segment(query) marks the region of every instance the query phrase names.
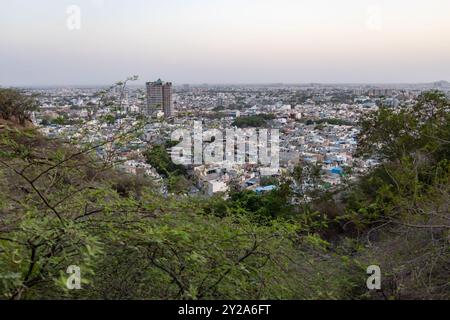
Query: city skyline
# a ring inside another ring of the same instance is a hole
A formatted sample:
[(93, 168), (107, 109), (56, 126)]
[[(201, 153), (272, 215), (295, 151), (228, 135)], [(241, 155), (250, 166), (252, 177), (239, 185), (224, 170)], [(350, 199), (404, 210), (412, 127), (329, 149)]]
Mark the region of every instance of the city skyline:
[[(450, 41), (450, 23), (447, 18), (450, 7), (448, 1), (436, 0), (425, 3), (418, 1), (346, 1), (345, 5), (334, 1), (251, 0), (240, 3), (236, 1), (211, 1), (195, 0), (188, 3), (174, 0), (162, 2), (134, 0), (125, 4), (115, 0), (106, 1), (96, 0), (53, 1), (47, 0), (36, 3), (21, 0), (12, 2), (3, 1), (0, 16), (0, 40), (4, 45), (0, 47), (0, 86), (68, 86), (109, 84), (133, 74), (139, 74), (141, 86), (148, 80), (160, 77), (172, 80), (174, 84), (239, 84), (366, 83), (427, 83), (442, 80), (450, 80)], [(79, 27), (75, 16), (79, 13)]]

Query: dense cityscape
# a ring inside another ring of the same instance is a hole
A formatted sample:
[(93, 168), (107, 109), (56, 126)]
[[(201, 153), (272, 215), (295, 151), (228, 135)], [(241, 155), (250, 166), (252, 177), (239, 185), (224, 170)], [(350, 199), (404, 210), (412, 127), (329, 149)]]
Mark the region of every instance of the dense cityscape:
[[(248, 189), (260, 192), (275, 187), (270, 185), (261, 186), (261, 178), (267, 176), (280, 177), (285, 170), (290, 172), (300, 163), (319, 164), (322, 178), (321, 188), (331, 188), (340, 184), (343, 179), (350, 179), (377, 165), (377, 159), (359, 159), (354, 157), (359, 130), (358, 122), (364, 114), (376, 111), (381, 105), (394, 109), (400, 106), (413, 106), (421, 92), (434, 89), (450, 92), (450, 84), (444, 81), (429, 84), (405, 85), (324, 85), (320, 84), (290, 85), (277, 84), (264, 86), (250, 85), (243, 86), (183, 85), (172, 87), (172, 83), (163, 83), (160, 79), (155, 82), (149, 82), (146, 87), (131, 85), (116, 88), (108, 92), (108, 97), (120, 101), (119, 106), (98, 108), (100, 88), (62, 88), (28, 89), (29, 94), (39, 94), (40, 109), (33, 114), (33, 120), (47, 136), (71, 137), (78, 135), (81, 129), (86, 129), (90, 142), (106, 140), (121, 130), (128, 130), (137, 125), (138, 121), (144, 119), (146, 123), (142, 135), (118, 149), (119, 168), (131, 174), (147, 175), (159, 182), (165, 193), (164, 179), (146, 160), (144, 153), (150, 146), (163, 144), (171, 139), (171, 133), (178, 129), (192, 129), (195, 121), (202, 121), (203, 130), (218, 129), (224, 132), (227, 128), (248, 127), (266, 127), (280, 130), (279, 169), (274, 172), (263, 172), (258, 164), (235, 164), (226, 168), (223, 163), (192, 165), (187, 175), (194, 183), (187, 189), (178, 192), (192, 195), (198, 193), (210, 195), (217, 193), (227, 193), (231, 181), (239, 184), (240, 189)], [(239, 119), (261, 119), (267, 115), (271, 116), (260, 123), (239, 125)], [(302, 188), (308, 188), (308, 181), (304, 181)], [(98, 154), (103, 152), (99, 147)]]

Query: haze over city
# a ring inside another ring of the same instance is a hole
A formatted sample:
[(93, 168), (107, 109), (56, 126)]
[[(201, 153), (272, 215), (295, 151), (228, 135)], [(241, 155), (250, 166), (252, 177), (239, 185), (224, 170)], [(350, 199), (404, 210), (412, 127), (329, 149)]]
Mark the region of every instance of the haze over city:
[[(227, 1), (207, 0), (179, 1), (109, 0), (19, 1), (1, 1), (0, 24), (0, 86), (79, 85), (99, 85), (108, 84), (133, 74), (140, 74), (141, 84), (146, 80), (160, 77), (170, 79), (175, 83), (303, 83), (310, 82), (333, 83), (415, 83), (450, 79), (450, 23), (448, 17), (450, 2), (443, 0), (419, 1), (377, 1), (357, 0), (339, 1), (269, 0)], [(80, 28), (72, 30), (67, 26), (68, 8), (72, 4), (80, 9)]]

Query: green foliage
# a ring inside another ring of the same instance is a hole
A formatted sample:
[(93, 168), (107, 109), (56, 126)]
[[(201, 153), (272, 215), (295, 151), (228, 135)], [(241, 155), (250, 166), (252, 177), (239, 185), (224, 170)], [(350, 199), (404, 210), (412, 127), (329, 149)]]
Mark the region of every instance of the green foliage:
[[(343, 191), (321, 193), (322, 198), (309, 203), (294, 204), (290, 181), (283, 176), (275, 190), (261, 195), (250, 191), (232, 192), (228, 200), (217, 196), (211, 198), (163, 196), (157, 193), (152, 182), (121, 174), (95, 156), (96, 145), (80, 145), (76, 147), (43, 137), (34, 129), (4, 128), (0, 133), (0, 296), (6, 299), (327, 299), (448, 299), (450, 250), (449, 235), (450, 176), (448, 102), (439, 92), (423, 94), (416, 107), (396, 112), (383, 108), (363, 121), (360, 154), (382, 158), (382, 164)], [(170, 188), (185, 190), (184, 170), (171, 163), (166, 146), (153, 147), (147, 154), (149, 162), (168, 179)], [(320, 184), (321, 165), (310, 166), (305, 164), (295, 168), (292, 177), (298, 183)], [(382, 272), (382, 290), (369, 293), (365, 286), (367, 265), (380, 265)], [(80, 266), (82, 273), (82, 290), (66, 290), (67, 267), (71, 265)], [(127, 138), (121, 133), (113, 143), (127, 144)]]
[(247, 190), (239, 192), (232, 193), (228, 205), (228, 212), (232, 214), (243, 214), (252, 216), (255, 220), (255, 221), (263, 223), (268, 220), (279, 217), (288, 217), (294, 214), (293, 207), (288, 203), (291, 195), (290, 186), (286, 184), (281, 184), (279, 187), (265, 194), (257, 194), (256, 192)]
[(168, 141), (165, 145), (157, 145), (153, 146), (147, 151), (144, 154), (148, 163), (153, 167), (154, 167), (156, 171), (167, 179), (167, 187), (169, 192), (179, 194), (187, 194), (192, 186), (192, 182), (188, 180), (185, 176), (188, 172), (184, 166), (174, 164), (167, 150), (169, 148), (177, 144), (177, 142)]
[[(325, 260), (314, 252), (318, 246), (322, 252), (324, 242), (312, 235), (308, 236), (308, 219), (302, 225), (278, 219), (287, 207), (288, 189), (282, 185), (275, 192), (259, 196), (253, 193), (238, 196), (231, 202), (217, 198), (207, 200), (199, 198), (165, 198), (153, 192), (151, 185), (145, 186), (117, 175), (87, 151), (75, 151), (60, 143), (43, 138), (36, 131), (3, 131), (0, 147), (2, 169), (0, 179), (0, 241), (1, 293), (3, 298), (20, 299), (50, 299), (54, 298), (91, 299), (247, 299), (334, 298), (349, 294), (342, 282), (324, 285), (334, 266), (338, 260), (331, 256)], [(82, 290), (67, 290), (66, 283), (68, 276), (65, 272), (69, 265), (78, 265), (82, 272)], [(311, 267), (311, 261), (321, 261), (321, 268)], [(306, 252), (299, 251), (297, 247), (303, 242)], [(258, 205), (267, 206), (266, 212), (259, 211)], [(304, 242), (301, 236), (306, 235)]]
[(375, 156), (383, 160), (382, 164), (360, 179), (345, 195), (345, 214), (338, 217), (345, 230), (365, 234), (370, 247), (362, 255), (366, 261), (373, 260), (375, 256), (386, 272), (384, 286), (388, 287), (383, 294), (384, 298), (448, 298), (449, 273), (446, 267), (450, 261), (450, 255), (448, 235), (450, 228), (448, 207), (450, 196), (450, 170), (449, 163), (450, 133), (450, 103), (441, 92), (425, 92), (414, 107), (397, 110), (382, 108), (362, 121), (362, 129), (359, 139), (359, 154), (367, 156)]
[(334, 125), (342, 126), (344, 125), (348, 126), (352, 126), (355, 124), (350, 121), (342, 119), (332, 118), (326, 118), (322, 119), (301, 119), (298, 121), (304, 123), (307, 125), (311, 125), (315, 124), (323, 129), (323, 125), (327, 124)]
[(55, 118), (50, 121), (50, 124), (59, 125), (68, 125), (69, 123), (68, 119), (65, 118), (67, 117), (62, 116), (58, 116), (60, 117)]
[(158, 173), (167, 177), (174, 175), (179, 175), (184, 174), (186, 170), (183, 166), (174, 164), (170, 156), (167, 151), (166, 146), (162, 145), (155, 145), (149, 150), (144, 154), (146, 158), (148, 163), (154, 167)]
[(22, 125), (26, 123), (24, 122), (29, 119), (31, 112), (37, 110), (38, 106), (37, 101), (34, 96), (28, 96), (17, 90), (13, 89), (4, 89), (0, 88), (0, 118), (7, 120), (14, 120)]
[[(198, 215), (195, 208), (187, 204), (178, 204), (157, 219), (139, 219), (138, 229), (121, 230), (117, 237), (128, 240), (111, 248), (105, 261), (99, 264), (107, 269), (98, 271), (99, 277), (93, 284), (93, 289), (100, 290), (102, 295), (109, 298), (123, 297), (124, 293), (131, 292), (129, 298), (170, 299), (238, 299), (248, 297), (258, 298), (271, 297), (288, 297), (292, 293), (283, 289), (282, 284), (286, 282), (285, 276), (279, 268), (289, 262), (284, 255), (291, 255), (294, 249), (289, 238), (295, 230), (279, 224), (265, 227), (257, 227), (243, 217), (218, 218), (213, 216)], [(129, 271), (124, 274), (117, 272), (116, 267), (129, 265)], [(254, 283), (265, 281), (265, 286), (255, 287)], [(111, 257), (119, 260), (111, 263)], [(125, 287), (117, 284), (127, 282)], [(121, 255), (122, 251), (130, 254)]]
[(234, 122), (233, 121), (233, 125), (239, 128), (256, 127), (263, 127), (267, 126), (267, 121), (275, 118), (275, 116), (271, 114), (260, 114), (262, 115), (257, 115), (241, 117), (236, 118)]
[(263, 176), (260, 181), (260, 185), (263, 186), (278, 185), (279, 183), (279, 181), (277, 177), (269, 176)]
[(192, 182), (188, 180), (185, 176), (181, 175), (171, 175), (168, 179), (168, 185), (167, 185), (169, 192), (171, 192), (177, 194), (188, 194), (192, 186)]
[(425, 152), (431, 156), (446, 157), (450, 155), (450, 149), (449, 145), (450, 137), (450, 104), (443, 93), (433, 91), (422, 94), (418, 102), (413, 108), (403, 107), (399, 110), (394, 110), (383, 107), (376, 112), (369, 115), (360, 122), (362, 128), (359, 138), (359, 154), (365, 156), (375, 155), (387, 160), (394, 161), (410, 155), (415, 152)]
[[(15, 275), (15, 277), (5, 277), (0, 291), (3, 297), (17, 299), (29, 294), (29, 298), (34, 296), (32, 290), (26, 290), (45, 279), (49, 284), (59, 278), (60, 271), (57, 266), (75, 264), (83, 267), (88, 275), (91, 266), (90, 260), (101, 253), (101, 246), (96, 235), (88, 231), (87, 225), (83, 223), (83, 217), (96, 212), (98, 198), (102, 195), (100, 190), (94, 191), (92, 187), (101, 172), (105, 168), (103, 163), (90, 160), (90, 154), (73, 153), (62, 145), (57, 146), (39, 135), (34, 129), (22, 130), (7, 130), (2, 133), (0, 141), (0, 163), (3, 169), (3, 178), (5, 182), (1, 187), (1, 193), (6, 195), (0, 214), (0, 247), (3, 252), (0, 262), (2, 272)], [(83, 170), (79, 167), (83, 162)]]
[(114, 124), (116, 120), (116, 117), (114, 115), (110, 114), (106, 115), (102, 118), (102, 122), (103, 121), (110, 125)]

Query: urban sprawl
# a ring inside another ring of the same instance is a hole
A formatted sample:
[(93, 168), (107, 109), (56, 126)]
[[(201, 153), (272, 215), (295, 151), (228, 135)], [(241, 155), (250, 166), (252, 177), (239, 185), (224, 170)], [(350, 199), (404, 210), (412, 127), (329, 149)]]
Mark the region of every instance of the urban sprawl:
[[(165, 179), (149, 162), (144, 153), (154, 146), (161, 145), (171, 154), (176, 143), (170, 144), (172, 132), (181, 129), (193, 132), (194, 123), (200, 123), (202, 132), (214, 130), (225, 132), (230, 129), (239, 132), (249, 127), (279, 131), (279, 168), (268, 168), (257, 161), (204, 163), (192, 162), (186, 166), (186, 177), (191, 183), (185, 194), (202, 194), (208, 196), (216, 194), (227, 194), (231, 185), (261, 193), (276, 188), (276, 184), (269, 182), (281, 178), (285, 172), (292, 172), (298, 164), (318, 167), (321, 175), (321, 188), (330, 189), (340, 185), (345, 179), (353, 179), (377, 164), (377, 159), (359, 159), (355, 155), (359, 130), (358, 123), (362, 116), (382, 106), (394, 108), (404, 105), (413, 105), (421, 92), (432, 89), (438, 89), (449, 93), (450, 87), (446, 81), (420, 85), (334, 85), (316, 84), (294, 85), (279, 84), (263, 85), (176, 85), (158, 80), (144, 86), (122, 83), (108, 90), (96, 87), (72, 88), (28, 88), (29, 93), (38, 95), (40, 109), (33, 113), (33, 122), (39, 126), (42, 132), (51, 137), (81, 138), (90, 143), (106, 141), (121, 131), (131, 130), (140, 123), (145, 124), (139, 134), (125, 144), (100, 144), (96, 150), (99, 156), (106, 156), (108, 148), (115, 148), (117, 168), (133, 175), (143, 175), (154, 179), (164, 193), (171, 193), (166, 186)], [(296, 188), (308, 189), (311, 182), (304, 179)], [(203, 135), (199, 145), (206, 149), (212, 140), (205, 141)], [(248, 139), (247, 144), (256, 140)]]

